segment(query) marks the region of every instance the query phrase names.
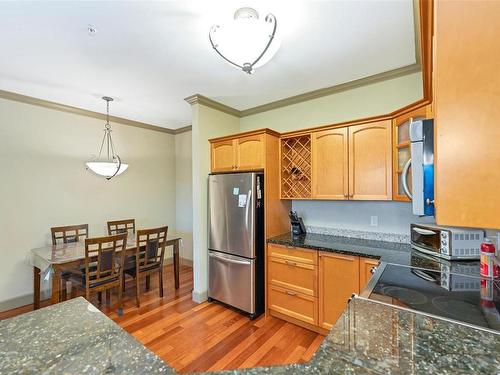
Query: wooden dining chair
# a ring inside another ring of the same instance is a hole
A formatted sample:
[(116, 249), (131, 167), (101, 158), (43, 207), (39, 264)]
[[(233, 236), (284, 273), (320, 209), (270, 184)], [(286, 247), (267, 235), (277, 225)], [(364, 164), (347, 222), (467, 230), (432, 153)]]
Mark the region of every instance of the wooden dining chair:
[(118, 313), (120, 316), (123, 312), (122, 307), (122, 292), (123, 272), (126, 252), (127, 236), (126, 232), (120, 234), (104, 237), (85, 239), (85, 266), (83, 270), (71, 270), (72, 274), (70, 280), (73, 286), (84, 290), (86, 299), (89, 300), (91, 293), (98, 293), (99, 297), (104, 290), (106, 293), (107, 303), (110, 303), (111, 289), (116, 287), (118, 291)]
[(168, 226), (158, 228), (139, 230), (137, 232), (135, 263), (135, 267), (125, 267), (124, 273), (135, 279), (136, 283), (136, 301), (137, 307), (140, 307), (140, 279), (144, 277), (148, 278), (153, 274), (158, 273), (159, 279), (159, 290), (160, 298), (163, 298), (163, 262), (165, 251), (168, 228)]
[[(81, 224), (77, 225), (70, 225), (64, 226), (52, 227), (51, 230), (52, 245), (65, 244), (79, 242), (87, 238), (89, 232), (89, 228), (88, 224)], [(70, 275), (67, 270), (63, 270), (61, 276), (61, 282), (59, 300), (63, 301), (67, 299), (67, 290), (66, 283)]]
[(121, 233), (134, 234), (136, 233), (135, 220), (136, 219), (127, 219), (123, 220), (107, 221), (108, 235), (113, 235)]
[(69, 243), (78, 242), (88, 237), (88, 224), (81, 224), (79, 225), (70, 225), (66, 226), (52, 227), (51, 230), (52, 244), (55, 245), (62, 243), (66, 244)]

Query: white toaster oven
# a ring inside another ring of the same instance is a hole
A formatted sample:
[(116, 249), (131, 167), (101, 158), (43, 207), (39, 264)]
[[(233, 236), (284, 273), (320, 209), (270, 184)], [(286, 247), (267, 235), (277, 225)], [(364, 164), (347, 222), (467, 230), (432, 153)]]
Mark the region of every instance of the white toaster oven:
[(484, 239), (485, 233), (483, 229), (463, 228), (440, 226), (429, 224), (411, 224), (410, 228), (411, 232), (411, 244), (415, 249), (428, 254), (451, 260), (462, 259), (479, 259), (480, 255), (480, 246)]

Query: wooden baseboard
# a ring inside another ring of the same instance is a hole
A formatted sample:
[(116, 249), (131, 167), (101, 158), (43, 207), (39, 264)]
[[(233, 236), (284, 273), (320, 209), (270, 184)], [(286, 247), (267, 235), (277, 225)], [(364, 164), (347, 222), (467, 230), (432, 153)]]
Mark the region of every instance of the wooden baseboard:
[(300, 326), (309, 330), (326, 336), (329, 332), (329, 330), (327, 330), (318, 326), (304, 322), (300, 320), (286, 315), (269, 309), (268, 314), (272, 316), (286, 321), (296, 325)]

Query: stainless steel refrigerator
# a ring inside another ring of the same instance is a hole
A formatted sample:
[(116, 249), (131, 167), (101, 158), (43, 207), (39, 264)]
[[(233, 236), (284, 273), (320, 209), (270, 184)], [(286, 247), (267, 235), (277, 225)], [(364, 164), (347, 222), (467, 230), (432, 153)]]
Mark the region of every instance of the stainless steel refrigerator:
[(263, 313), (264, 306), (264, 175), (260, 173), (232, 173), (230, 174), (210, 174), (208, 180), (208, 247), (209, 281), (208, 294), (209, 300), (217, 300), (249, 314), (252, 319)]

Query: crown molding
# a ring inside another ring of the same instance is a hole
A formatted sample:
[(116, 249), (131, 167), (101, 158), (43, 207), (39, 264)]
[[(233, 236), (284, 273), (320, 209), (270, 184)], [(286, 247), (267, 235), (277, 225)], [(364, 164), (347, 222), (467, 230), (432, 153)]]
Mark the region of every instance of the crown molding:
[(421, 65), (416, 63), (407, 66), (398, 68), (366, 77), (336, 85), (308, 92), (244, 110), (238, 110), (201, 95), (197, 94), (190, 96), (184, 99), (190, 104), (201, 104), (206, 106), (223, 112), (240, 118), (303, 102), (364, 86), (391, 79), (407, 75), (421, 71)]
[(241, 117), (241, 111), (211, 99), (200, 94), (195, 94), (183, 99), (191, 105), (197, 104), (201, 104), (208, 107), (218, 110), (227, 114), (232, 115), (237, 117)]
[(271, 110), (315, 99), (341, 92), (387, 80), (418, 72), (422, 69), (419, 64), (413, 64), (407, 66), (380, 73), (370, 76), (351, 81), (333, 86), (320, 89), (308, 92), (269, 103), (241, 111), (241, 117), (244, 117)]
[(176, 135), (191, 131), (192, 131), (192, 125), (189, 125), (184, 127), (176, 129), (173, 130), (173, 134)]
[[(0, 90), (0, 98), (20, 102), (27, 104), (34, 105), (50, 109), (66, 112), (98, 119), (101, 120), (106, 120), (106, 115), (101, 113), (67, 105), (45, 100), (7, 91), (3, 90)], [(175, 129), (165, 128), (116, 116), (109, 116), (110, 121), (114, 123), (150, 130), (156, 131), (169, 134), (175, 134), (179, 129)]]

